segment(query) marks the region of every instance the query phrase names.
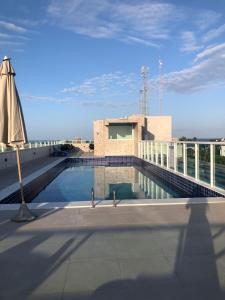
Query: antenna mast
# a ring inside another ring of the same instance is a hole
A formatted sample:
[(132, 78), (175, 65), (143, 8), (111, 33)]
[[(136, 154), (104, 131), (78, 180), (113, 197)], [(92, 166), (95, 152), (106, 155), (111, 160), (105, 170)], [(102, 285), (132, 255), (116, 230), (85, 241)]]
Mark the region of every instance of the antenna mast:
[(141, 87), (140, 93), (139, 106), (140, 114), (148, 115), (148, 92), (149, 90), (148, 81), (149, 67), (145, 66), (142, 66), (141, 69), (142, 85), (142, 89)]
[(158, 87), (158, 93), (159, 109), (160, 115), (164, 114), (163, 113), (163, 93), (164, 89), (163, 82), (163, 63), (161, 59), (159, 57), (159, 64), (158, 66), (159, 70)]

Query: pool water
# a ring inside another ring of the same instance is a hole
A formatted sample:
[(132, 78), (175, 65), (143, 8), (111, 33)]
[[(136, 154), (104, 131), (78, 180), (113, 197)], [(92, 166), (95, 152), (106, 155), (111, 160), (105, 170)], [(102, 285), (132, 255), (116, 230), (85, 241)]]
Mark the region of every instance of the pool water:
[(116, 194), (116, 199), (145, 199), (143, 198), (156, 199), (172, 198), (183, 197), (180, 193), (167, 186), (155, 178), (148, 178), (141, 172), (132, 166), (71, 166), (63, 170), (51, 183), (34, 198), (32, 202), (38, 203), (45, 202), (59, 202), (82, 201), (91, 199), (91, 189), (94, 188), (95, 198), (97, 200), (104, 200), (102, 199), (111, 200), (113, 197), (113, 190)]

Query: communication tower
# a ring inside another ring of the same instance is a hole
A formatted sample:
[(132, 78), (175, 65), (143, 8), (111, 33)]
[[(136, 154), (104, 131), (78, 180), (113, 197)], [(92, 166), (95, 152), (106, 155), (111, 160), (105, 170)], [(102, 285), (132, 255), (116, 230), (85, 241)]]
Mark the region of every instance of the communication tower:
[(149, 67), (145, 66), (142, 66), (141, 69), (142, 87), (140, 90), (139, 107), (140, 114), (148, 115), (148, 98), (149, 86), (148, 81)]
[(163, 81), (163, 65), (164, 67), (163, 61), (159, 58), (158, 70), (159, 74), (158, 79), (158, 94), (159, 108), (159, 112), (161, 116), (163, 113), (163, 94), (164, 90)]

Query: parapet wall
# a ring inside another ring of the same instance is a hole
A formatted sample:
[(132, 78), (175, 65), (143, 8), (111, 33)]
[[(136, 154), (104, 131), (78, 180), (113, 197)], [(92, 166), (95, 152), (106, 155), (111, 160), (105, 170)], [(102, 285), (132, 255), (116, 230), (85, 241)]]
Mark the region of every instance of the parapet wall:
[[(53, 151), (53, 146), (44, 146), (45, 147), (34, 148), (28, 149), (24, 149), (20, 150), (20, 155), (21, 163), (27, 162), (33, 160), (40, 158), (49, 156)], [(0, 170), (9, 168), (15, 166), (16, 166), (17, 162), (16, 161), (16, 152), (14, 151), (7, 151), (5, 152), (1, 152), (0, 155)], [(54, 147), (58, 147), (56, 146), (54, 146)]]

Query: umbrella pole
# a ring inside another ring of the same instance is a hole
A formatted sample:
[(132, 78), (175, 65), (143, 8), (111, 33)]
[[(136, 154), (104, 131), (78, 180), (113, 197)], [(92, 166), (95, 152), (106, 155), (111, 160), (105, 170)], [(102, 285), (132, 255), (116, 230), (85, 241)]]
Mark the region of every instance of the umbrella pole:
[(21, 222), (32, 221), (37, 218), (36, 217), (36, 216), (31, 213), (26, 204), (24, 197), (23, 180), (22, 182), (21, 167), (19, 151), (19, 147), (20, 146), (16, 145), (16, 157), (17, 161), (18, 175), (20, 188), (21, 198), (21, 202), (19, 210), (15, 217), (12, 220), (12, 221), (17, 222)]
[(23, 183), (21, 173), (21, 167), (20, 158), (19, 151), (19, 147), (20, 146), (16, 145), (16, 157), (17, 161), (18, 175), (20, 188), (21, 198), (21, 203), (24, 204), (25, 204), (24, 195)]

